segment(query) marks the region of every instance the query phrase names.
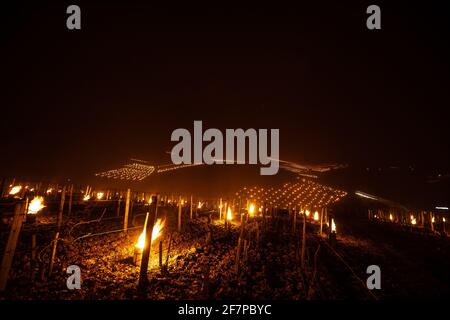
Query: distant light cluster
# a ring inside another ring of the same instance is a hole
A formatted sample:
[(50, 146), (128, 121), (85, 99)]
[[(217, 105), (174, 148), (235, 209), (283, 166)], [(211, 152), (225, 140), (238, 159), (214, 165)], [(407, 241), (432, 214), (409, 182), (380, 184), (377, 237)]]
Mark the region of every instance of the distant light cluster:
[(147, 162), (140, 160), (132, 159), (133, 163), (127, 164), (120, 168), (96, 174), (96, 176), (106, 178), (112, 179), (127, 180), (139, 181), (143, 180), (149, 176), (155, 171), (155, 167), (144, 163)]
[(192, 164), (174, 165), (173, 164), (167, 165), (159, 166), (157, 170), (157, 173), (161, 173), (171, 171), (188, 167), (192, 167), (202, 165), (204, 164), (200, 163), (198, 164)]
[(244, 188), (237, 192), (236, 195), (245, 198), (251, 199), (261, 204), (265, 203), (268, 205), (275, 206), (283, 208), (294, 207), (296, 206), (302, 209), (315, 209), (325, 207), (338, 201), (347, 194), (346, 192), (328, 187), (306, 179), (302, 179), (301, 181), (285, 183), (281, 188), (264, 188), (260, 187)]
[(318, 178), (317, 173), (323, 173), (328, 171), (333, 170), (341, 169), (347, 167), (347, 165), (337, 164), (333, 164), (311, 165), (304, 165), (293, 162), (280, 160), (280, 168), (297, 174), (303, 176), (310, 178)]

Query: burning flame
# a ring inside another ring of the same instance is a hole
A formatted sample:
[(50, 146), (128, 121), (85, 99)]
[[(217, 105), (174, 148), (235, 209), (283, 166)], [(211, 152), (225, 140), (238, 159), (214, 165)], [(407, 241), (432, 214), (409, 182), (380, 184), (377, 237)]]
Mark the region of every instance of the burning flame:
[(201, 209), (203, 204), (199, 201), (198, 204), (197, 208), (200, 209)]
[(435, 218), (433, 216), (431, 222), (434, 223), (435, 223)]
[(389, 216), (390, 221), (393, 221), (393, 216), (391, 213)]
[(333, 218), (331, 220), (331, 232), (337, 233), (336, 232), (336, 225)]
[(306, 209), (305, 214), (308, 218), (310, 214), (310, 212), (311, 211), (307, 210)]
[(447, 219), (443, 218), (443, 222), (446, 222), (446, 220)]
[(84, 201), (86, 201), (90, 200), (90, 196), (89, 195), (85, 195), (83, 198)]
[(415, 224), (417, 223), (415, 218), (412, 214), (411, 216), (411, 224), (413, 225), (417, 225)]
[(314, 220), (317, 221), (319, 220), (319, 216), (318, 211), (315, 211), (314, 214)]
[(54, 189), (50, 188), (46, 190), (47, 195), (48, 194), (52, 192), (53, 190)]
[(35, 197), (34, 198), (29, 204), (28, 211), (27, 213), (30, 214), (34, 214), (38, 213), (41, 209), (45, 207), (43, 204), (43, 197), (37, 197), (39, 196)]
[[(161, 232), (165, 224), (165, 220), (158, 219), (153, 227), (151, 240), (151, 244), (155, 240), (161, 236), (162, 232)], [(135, 246), (137, 248), (143, 250), (144, 246), (145, 246), (146, 230), (148, 215), (147, 215), (143, 230), (140, 236), (139, 237), (137, 242)]]
[(253, 217), (255, 212), (255, 208), (254, 204), (250, 204), (249, 209), (249, 213), (251, 217)]
[(232, 208), (228, 207), (227, 214), (227, 220), (230, 220), (230, 222), (233, 218), (232, 214), (231, 209)]
[(16, 186), (12, 187), (12, 188), (9, 193), (11, 195), (15, 195), (21, 191), (22, 187), (23, 186)]
[(100, 200), (103, 198), (104, 194), (104, 192), (98, 192), (97, 195), (97, 199)]

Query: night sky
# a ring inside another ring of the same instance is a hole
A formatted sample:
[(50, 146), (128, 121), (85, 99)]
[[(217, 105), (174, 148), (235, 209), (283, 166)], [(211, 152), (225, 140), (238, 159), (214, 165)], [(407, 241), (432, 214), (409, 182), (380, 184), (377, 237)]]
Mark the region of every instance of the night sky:
[[(280, 159), (304, 163), (344, 163), (363, 165), (402, 165), (447, 166), (450, 160), (448, 125), (449, 90), (450, 86), (449, 11), (442, 1), (415, 3), (408, 1), (379, 1), (321, 2), (316, 5), (299, 4), (295, 6), (253, 5), (247, 7), (217, 4), (209, 7), (188, 5), (156, 6), (146, 2), (99, 2), (85, 1), (50, 3), (41, 2), (32, 4), (21, 3), (1, 10), (1, 58), (0, 135), (1, 139), (0, 176), (55, 177), (81, 177), (116, 167), (133, 157), (159, 164), (170, 162), (171, 132), (178, 127), (193, 130), (193, 120), (203, 120), (204, 128), (280, 128)], [(378, 3), (382, 12), (382, 30), (371, 31), (366, 28), (366, 7)], [(66, 29), (66, 7), (71, 4), (79, 4), (82, 14), (80, 32)]]

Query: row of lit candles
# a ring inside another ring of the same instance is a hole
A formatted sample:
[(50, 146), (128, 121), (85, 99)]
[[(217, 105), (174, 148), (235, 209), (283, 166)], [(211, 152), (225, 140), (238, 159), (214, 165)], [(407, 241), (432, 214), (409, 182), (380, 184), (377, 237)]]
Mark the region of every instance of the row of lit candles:
[(347, 194), (346, 192), (333, 189), (329, 187), (323, 186), (317, 183), (303, 180), (301, 184), (297, 183), (293, 184), (289, 183), (284, 184), (282, 188), (276, 190), (272, 188), (267, 189), (254, 187), (249, 189), (244, 188), (235, 195), (255, 199), (261, 202), (266, 202), (271, 205), (275, 204), (280, 207), (287, 207), (296, 205), (306, 207), (324, 207), (338, 201)]
[[(411, 225), (415, 225), (417, 224), (417, 220), (415, 216), (411, 214), (410, 217), (410, 221)], [(391, 212), (389, 215), (389, 220), (392, 222), (394, 222), (394, 217)], [(431, 219), (431, 223), (435, 223), (436, 221), (435, 217), (433, 216)], [(445, 224), (446, 221), (445, 217), (442, 217), (442, 222), (444, 222)], [(376, 219), (378, 219), (378, 215), (375, 214), (374, 217)]]

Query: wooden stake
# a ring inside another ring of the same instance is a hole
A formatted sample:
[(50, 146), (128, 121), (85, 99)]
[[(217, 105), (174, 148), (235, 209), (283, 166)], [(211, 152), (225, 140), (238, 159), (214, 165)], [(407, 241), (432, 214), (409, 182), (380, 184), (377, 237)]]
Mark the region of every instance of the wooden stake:
[(424, 210), (420, 211), (420, 221), (421, 227), (424, 227), (424, 211), (422, 211)]
[(243, 262), (246, 263), (247, 261), (248, 254), (249, 242), (246, 240), (244, 240), (244, 247)]
[(266, 204), (264, 201), (262, 213), (263, 219), (263, 232), (267, 231), (266, 230)]
[(327, 208), (323, 208), (321, 209), (320, 220), (320, 236), (322, 236), (323, 228), (323, 220), (324, 212), (326, 209)]
[(5, 192), (5, 180), (6, 179), (2, 178), (0, 186), (0, 197), (3, 198), (5, 193), (4, 190)]
[(260, 239), (260, 227), (259, 222), (256, 222), (256, 246), (257, 250), (259, 249)]
[(141, 262), (140, 272), (138, 285), (139, 289), (143, 289), (148, 282), (148, 278), (147, 275), (151, 249), (151, 240), (153, 228), (157, 218), (157, 196), (152, 196), (152, 202), (154, 209), (154, 217), (152, 223), (147, 223), (146, 230), (146, 236)]
[(212, 233), (212, 214), (210, 214), (208, 215), (208, 219), (207, 226), (208, 230), (206, 238), (206, 245), (208, 245), (212, 243), (213, 236)]
[(235, 265), (236, 273), (238, 273), (239, 272), (240, 260), (241, 249), (242, 243), (245, 240), (243, 239), (244, 235), (245, 224), (246, 218), (245, 220), (242, 214), (240, 233), (237, 246), (236, 255), (236, 267)]
[(128, 220), (130, 206), (130, 202), (131, 190), (129, 189), (127, 189), (126, 201), (125, 208), (124, 226), (125, 233), (126, 231), (127, 233), (128, 225)]
[(177, 227), (178, 232), (181, 232), (182, 217), (181, 215), (182, 211), (181, 196), (179, 196), (178, 205), (178, 229)]
[(53, 244), (52, 254), (50, 263), (48, 276), (50, 277), (53, 270), (53, 267), (56, 254), (57, 244), (59, 237), (59, 232), (60, 231), (56, 232), (55, 238)]
[(241, 210), (242, 206), (241, 203), (241, 199), (239, 196), (238, 207), (239, 205), (238, 210), (238, 214), (241, 220), (241, 224), (242, 224), (244, 219), (243, 214), (241, 214)]
[(0, 291), (5, 290), (8, 278), (9, 273), (12, 263), (16, 247), (22, 224), (24, 220), (25, 212), (25, 206), (23, 202), (16, 204), (15, 209), (14, 216), (12, 224), (10, 233), (8, 237), (6, 248), (3, 256), (0, 271)]
[(194, 219), (193, 218), (193, 197), (191, 194), (190, 201), (190, 220)]
[(70, 187), (69, 192), (69, 202), (68, 215), (70, 218), (72, 210), (73, 194), (73, 190), (74, 186), (73, 183)]
[(162, 240), (160, 240), (159, 245), (159, 263), (160, 271), (162, 271), (163, 264), (162, 261), (163, 257), (162, 259), (163, 253), (163, 244)]
[(235, 265), (235, 269), (236, 273), (239, 273), (240, 256), (241, 242), (242, 241), (241, 237), (239, 237), (237, 246), (236, 250)]
[(64, 205), (65, 199), (66, 187), (64, 186), (62, 190), (61, 197), (60, 205), (59, 210), (57, 226), (57, 230), (60, 231), (62, 225), (63, 215)]
[(303, 213), (303, 227), (302, 240), (301, 257), (301, 267), (304, 268), (305, 266), (305, 262), (304, 257), (305, 259), (306, 240), (306, 215), (307, 214)]
[(166, 257), (165, 266), (166, 271), (168, 267), (168, 263), (170, 252), (172, 240), (172, 234), (171, 232), (169, 239), (168, 248)]
[(295, 207), (293, 210), (293, 226), (292, 231), (294, 235), (296, 230), (297, 216), (297, 210)]
[(120, 216), (120, 212), (121, 200), (120, 195), (117, 203), (117, 206), (116, 217), (119, 217)]
[(130, 204), (129, 215), (128, 213), (129, 217), (133, 218), (131, 217), (133, 217), (133, 213), (134, 201), (133, 199), (130, 200)]

